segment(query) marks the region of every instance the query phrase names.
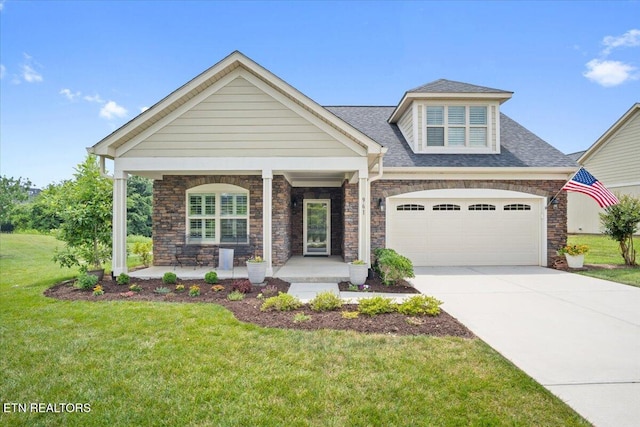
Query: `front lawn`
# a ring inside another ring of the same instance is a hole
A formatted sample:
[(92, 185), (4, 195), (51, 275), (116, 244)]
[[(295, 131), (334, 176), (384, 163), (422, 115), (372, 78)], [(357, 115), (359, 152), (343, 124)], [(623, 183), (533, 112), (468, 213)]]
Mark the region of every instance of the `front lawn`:
[[(589, 246), (590, 250), (585, 257), (585, 264), (605, 265), (609, 267), (614, 266), (617, 268), (606, 268), (590, 269), (577, 272), (580, 274), (603, 279), (634, 286), (640, 286), (640, 267), (633, 268), (624, 266), (624, 261), (621, 255), (618, 243), (607, 236), (601, 235), (570, 235), (568, 238), (568, 244), (583, 244)], [(640, 237), (634, 237), (634, 246), (639, 255), (637, 260), (640, 260)]]
[(50, 260), (55, 240), (49, 236), (0, 235), (0, 373), (0, 395), (3, 403), (89, 403), (90, 412), (57, 412), (0, 412), (0, 425), (61, 426), (196, 425), (255, 426), (362, 426), (381, 425), (406, 426), (511, 425), (589, 425), (568, 407), (478, 339), (393, 336), (334, 331), (309, 332), (263, 328), (237, 321), (229, 311), (218, 305), (120, 301), (97, 302), (53, 300), (41, 295), (47, 287), (73, 273), (56, 267)]

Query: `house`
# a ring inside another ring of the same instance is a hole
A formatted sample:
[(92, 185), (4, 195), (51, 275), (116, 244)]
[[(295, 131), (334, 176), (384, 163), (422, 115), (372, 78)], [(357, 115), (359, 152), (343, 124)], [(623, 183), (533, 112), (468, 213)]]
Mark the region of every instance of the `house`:
[(370, 262), (373, 248), (390, 246), (411, 259), (415, 265), (547, 265), (566, 237), (566, 197), (559, 189), (576, 169), (576, 163), (499, 111), (501, 105), (512, 97), (512, 92), (441, 79), (405, 92), (396, 106), (322, 106), (239, 52), (234, 52), (90, 148), (88, 152), (114, 161), (113, 273), (126, 271), (126, 177), (131, 174), (154, 178), (153, 235), (155, 265), (173, 265), (176, 251), (185, 246), (214, 262), (219, 247), (234, 248), (236, 266), (257, 254), (267, 261), (269, 275), (293, 256), (340, 256), (346, 261), (361, 259)]
[[(567, 155), (576, 161), (593, 175), (611, 191), (620, 195), (625, 194), (640, 198), (640, 103), (636, 103), (617, 121), (587, 150)], [(568, 233), (598, 234), (602, 232), (598, 213), (604, 212), (593, 199), (581, 193), (570, 192), (568, 196)]]

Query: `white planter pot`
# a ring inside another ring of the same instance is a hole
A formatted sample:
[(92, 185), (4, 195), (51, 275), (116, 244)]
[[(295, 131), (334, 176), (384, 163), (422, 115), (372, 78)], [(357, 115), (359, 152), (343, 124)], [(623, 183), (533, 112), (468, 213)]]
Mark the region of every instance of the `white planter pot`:
[(247, 262), (246, 265), (247, 266), (248, 278), (252, 284), (257, 285), (264, 283), (265, 279), (266, 271), (266, 266), (267, 268), (266, 262)]
[(577, 255), (573, 255), (565, 254), (566, 261), (569, 268), (582, 268), (584, 263), (584, 259), (585, 255), (583, 254)]
[(368, 266), (365, 264), (355, 264), (349, 263), (349, 269), (350, 283), (354, 285), (360, 285), (364, 284), (367, 278), (368, 274)]

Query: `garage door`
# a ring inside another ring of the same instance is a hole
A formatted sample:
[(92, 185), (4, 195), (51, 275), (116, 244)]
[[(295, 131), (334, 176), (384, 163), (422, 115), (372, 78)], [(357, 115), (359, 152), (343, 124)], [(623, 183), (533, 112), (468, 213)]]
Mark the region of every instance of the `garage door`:
[(391, 198), (388, 203), (387, 224), (387, 246), (406, 256), (417, 266), (494, 265), (540, 265), (541, 232), (540, 227), (540, 199), (429, 199)]

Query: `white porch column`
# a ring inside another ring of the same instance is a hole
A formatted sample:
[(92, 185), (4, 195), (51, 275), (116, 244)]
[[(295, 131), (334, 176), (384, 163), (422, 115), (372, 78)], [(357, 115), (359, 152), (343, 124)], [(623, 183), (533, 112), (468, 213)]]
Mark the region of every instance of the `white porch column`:
[(367, 172), (360, 171), (358, 183), (358, 234), (358, 258), (364, 261), (369, 265), (370, 263), (370, 247), (369, 243), (370, 237), (370, 196), (368, 176)]
[(273, 177), (272, 170), (268, 170), (264, 169), (262, 174), (263, 182), (263, 257), (267, 265), (266, 276), (269, 277), (273, 275), (272, 256), (272, 181)]
[(127, 230), (127, 174), (123, 172), (114, 173), (113, 184), (113, 207), (112, 230), (112, 271), (115, 276), (128, 271), (127, 266), (127, 248), (126, 244)]

